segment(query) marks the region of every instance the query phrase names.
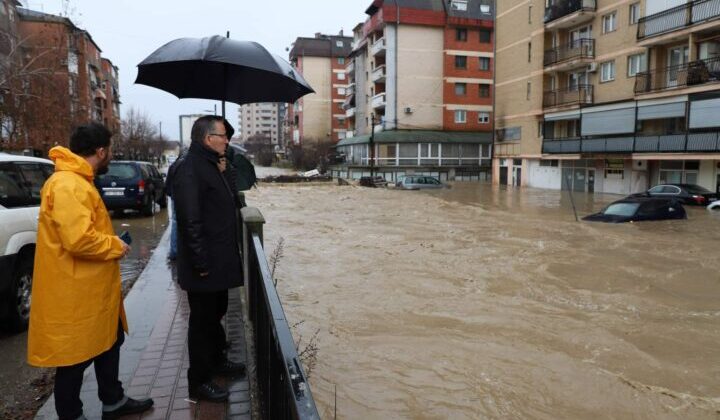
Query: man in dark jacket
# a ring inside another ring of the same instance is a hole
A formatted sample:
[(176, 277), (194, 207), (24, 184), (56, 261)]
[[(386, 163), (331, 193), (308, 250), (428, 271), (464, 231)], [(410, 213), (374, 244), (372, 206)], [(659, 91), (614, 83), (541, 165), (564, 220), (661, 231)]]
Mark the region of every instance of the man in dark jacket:
[(178, 252), (177, 265), (178, 281), (182, 289), (187, 292), (190, 309), (188, 340), (190, 364), (188, 371), (189, 394), (191, 398), (217, 401), (227, 400), (229, 392), (212, 381), (213, 374), (234, 376), (244, 374), (244, 365), (226, 360), (224, 353), (226, 338), (221, 321), (227, 309), (228, 289), (242, 285), (240, 254), (236, 235), (237, 227), (235, 194), (223, 173), (226, 169), (225, 152), (228, 142), (228, 133), (221, 117), (203, 116), (194, 123), (191, 133), (192, 142), (188, 151), (175, 169), (172, 179), (172, 194), (177, 215), (178, 233)]

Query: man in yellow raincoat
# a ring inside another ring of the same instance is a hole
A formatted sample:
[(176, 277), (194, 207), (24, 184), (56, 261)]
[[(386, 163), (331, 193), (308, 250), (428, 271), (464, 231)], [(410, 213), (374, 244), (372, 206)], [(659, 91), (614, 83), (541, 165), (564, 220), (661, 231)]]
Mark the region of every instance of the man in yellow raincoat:
[(28, 339), (28, 363), (41, 367), (56, 367), (54, 394), (57, 413), (61, 420), (84, 419), (80, 394), (84, 371), (90, 364), (94, 365), (99, 388), (98, 395), (103, 404), (103, 419), (113, 419), (127, 414), (138, 413), (149, 409), (153, 403), (152, 399), (136, 400), (127, 397), (119, 380), (119, 352), (127, 327), (122, 300), (119, 260), (129, 252), (130, 247), (114, 234), (109, 215), (93, 183), (94, 175), (106, 173), (111, 159), (111, 134), (102, 124), (93, 123), (75, 128), (70, 141), (70, 149), (55, 146), (49, 154), (55, 165), (55, 172), (42, 188), (32, 292), (33, 298)]

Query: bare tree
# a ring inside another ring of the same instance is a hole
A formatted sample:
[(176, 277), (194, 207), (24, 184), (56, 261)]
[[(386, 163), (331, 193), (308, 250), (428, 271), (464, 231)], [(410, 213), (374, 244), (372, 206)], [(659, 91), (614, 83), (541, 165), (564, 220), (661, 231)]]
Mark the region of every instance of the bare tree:
[(146, 113), (145, 113), (131, 106), (126, 113), (121, 125), (121, 134), (119, 139), (115, 145), (115, 153), (120, 157), (135, 160), (151, 160), (153, 156), (157, 156), (156, 152), (160, 152), (160, 149), (156, 151), (161, 145), (157, 143), (164, 140), (159, 138), (155, 124)]

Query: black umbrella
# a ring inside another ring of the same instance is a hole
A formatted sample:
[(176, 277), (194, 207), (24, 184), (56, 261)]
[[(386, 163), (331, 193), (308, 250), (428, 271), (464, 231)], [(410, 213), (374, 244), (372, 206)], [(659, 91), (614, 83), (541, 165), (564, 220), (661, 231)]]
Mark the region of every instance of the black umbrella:
[(151, 86), (173, 94), (179, 98), (192, 98), (228, 101), (240, 104), (259, 102), (294, 102), (299, 98), (314, 91), (299, 73), (283, 59), (270, 53), (261, 45), (255, 42), (234, 40), (219, 36), (203, 38), (183, 38), (172, 41), (159, 48), (138, 65), (138, 75), (135, 83)]

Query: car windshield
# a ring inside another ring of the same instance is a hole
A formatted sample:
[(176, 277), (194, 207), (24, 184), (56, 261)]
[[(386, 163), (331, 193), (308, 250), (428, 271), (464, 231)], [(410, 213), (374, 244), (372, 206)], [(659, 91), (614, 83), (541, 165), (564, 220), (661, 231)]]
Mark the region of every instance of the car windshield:
[(607, 207), (602, 213), (606, 215), (625, 216), (630, 216), (634, 215), (640, 205), (639, 203), (614, 203)]
[(137, 170), (135, 166), (131, 164), (125, 163), (112, 163), (109, 165), (109, 169), (106, 174), (99, 176), (99, 179), (107, 179), (126, 180), (130, 180), (137, 177)]
[(712, 192), (708, 190), (703, 187), (696, 185), (686, 185), (684, 186), (687, 191), (692, 194), (703, 194), (710, 193)]

